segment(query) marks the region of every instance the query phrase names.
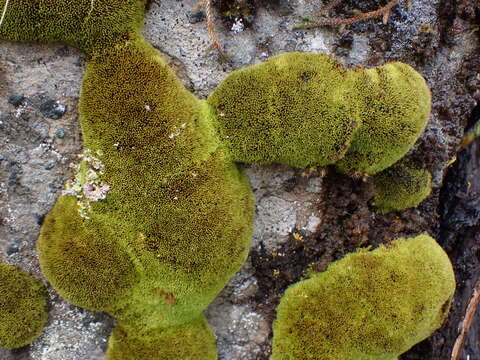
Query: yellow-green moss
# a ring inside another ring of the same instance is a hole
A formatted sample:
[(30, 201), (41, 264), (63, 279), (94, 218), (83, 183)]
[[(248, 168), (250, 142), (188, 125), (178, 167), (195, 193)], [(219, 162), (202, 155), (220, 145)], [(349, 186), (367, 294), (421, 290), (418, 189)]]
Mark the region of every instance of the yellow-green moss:
[(198, 317), (243, 263), (247, 255), (252, 234), (254, 202), (246, 177), (231, 161), (229, 156), (220, 147), (211, 127), (205, 105), (184, 89), (156, 51), (142, 40), (134, 40), (94, 57), (88, 63), (81, 92), (80, 115), (85, 147), (98, 156), (102, 164), (101, 182), (110, 186), (106, 199), (90, 202), (89, 219), (81, 217), (75, 196), (62, 196), (45, 220), (38, 242), (41, 268), (60, 294), (73, 303), (90, 309), (106, 311), (122, 321), (123, 329), (138, 333), (185, 324)]
[(13, 349), (27, 345), (40, 335), (43, 329), (48, 317), (46, 309), (46, 291), (43, 285), (40, 281), (35, 279), (25, 272), (13, 266), (5, 264), (0, 264), (0, 348)]
[[(134, 37), (140, 30), (143, 23), (143, 17), (145, 10), (145, 2), (140, 0), (33, 0), (11, 0), (9, 2), (5, 18), (0, 30), (0, 39), (23, 42), (54, 43), (65, 43), (89, 52), (112, 46), (116, 43), (122, 43), (127, 39)], [(6, 0), (0, 0), (0, 10), (4, 7)]]
[(386, 247), (381, 247), (371, 252), (360, 250), (330, 265), (327, 270), (289, 287), (281, 300), (273, 327), (274, 334), (272, 360), (392, 360), (428, 336), (441, 325), (448, 312), (455, 288), (454, 273), (448, 257), (439, 245), (429, 236), (425, 234), (411, 239), (399, 238)]
[(383, 170), (404, 156), (418, 138), (427, 123), (430, 110), (430, 93), (423, 78), (407, 64), (393, 63), (372, 69), (344, 70), (341, 65), (329, 57), (321, 54), (289, 53), (274, 57), (264, 63), (236, 71), (220, 84), (208, 100), (217, 118), (216, 126), (220, 137), (230, 151), (235, 161), (259, 164), (277, 162), (297, 167), (334, 164), (343, 172), (372, 174)]
[(357, 112), (362, 124), (354, 135), (346, 156), (335, 165), (339, 170), (345, 172), (357, 172), (369, 174), (374, 174), (387, 168), (399, 160), (409, 151), (425, 128), (428, 121), (431, 107), (431, 94), (423, 77), (410, 66), (399, 62), (393, 62), (376, 68), (352, 71), (347, 75), (354, 86), (349, 89), (352, 93), (357, 94)]
[(217, 128), (222, 141), (227, 145), (235, 161), (259, 164), (277, 162), (292, 166), (325, 165), (334, 163), (346, 153), (354, 130), (361, 124), (355, 120), (354, 111), (355, 105), (341, 86), (345, 79), (345, 72), (336, 61), (326, 55), (294, 53), (287, 53), (270, 59), (266, 62), (233, 72), (217, 88), (208, 100), (217, 117)]
[(374, 176), (374, 187), (375, 191), (374, 204), (380, 213), (386, 213), (392, 211), (399, 211), (419, 205), (431, 192), (431, 174), (425, 169), (421, 169), (416, 166), (411, 161), (403, 159), (391, 167)]
[(166, 329), (157, 330), (140, 337), (135, 334), (129, 334), (120, 325), (115, 328), (109, 340), (109, 345), (106, 360), (157, 360), (161, 359), (170, 360), (199, 360), (216, 359), (217, 355), (215, 343), (215, 338), (205, 318), (203, 316), (185, 325), (177, 326)]

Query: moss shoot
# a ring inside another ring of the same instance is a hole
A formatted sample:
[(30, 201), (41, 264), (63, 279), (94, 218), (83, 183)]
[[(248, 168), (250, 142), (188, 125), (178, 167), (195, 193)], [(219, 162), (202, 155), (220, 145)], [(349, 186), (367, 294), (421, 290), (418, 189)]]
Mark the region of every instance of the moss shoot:
[(391, 167), (379, 173), (374, 176), (374, 188), (375, 190), (374, 203), (380, 213), (387, 213), (391, 211), (399, 211), (414, 207), (420, 204), (431, 193), (431, 174), (425, 169), (421, 169), (414, 165), (411, 161), (403, 159)]
[(272, 360), (393, 360), (417, 343), (426, 338), (441, 325), (448, 312), (455, 289), (455, 278), (449, 258), (435, 240), (425, 234), (409, 239), (399, 238), (386, 247), (381, 247), (371, 252), (360, 250), (330, 265), (325, 272), (315, 274), (310, 278), (290, 286), (285, 293), (277, 310), (277, 317), (273, 326), (274, 334)]
[(25, 272), (13, 266), (5, 264), (0, 264), (0, 348), (11, 349), (19, 348), (29, 344), (41, 334), (48, 317), (46, 309), (46, 291), (43, 285), (40, 281), (35, 279)]

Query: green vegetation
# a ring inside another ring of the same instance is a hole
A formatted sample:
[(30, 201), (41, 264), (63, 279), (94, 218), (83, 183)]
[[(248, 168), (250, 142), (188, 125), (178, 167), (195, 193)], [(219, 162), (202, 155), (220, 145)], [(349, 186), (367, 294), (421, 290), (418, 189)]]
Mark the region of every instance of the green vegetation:
[(415, 207), (423, 201), (431, 193), (431, 175), (427, 170), (418, 168), (409, 160), (403, 159), (391, 167), (375, 175), (374, 180), (375, 195), (374, 204), (382, 214), (392, 211), (400, 211), (408, 208)]
[(430, 110), (431, 96), (424, 79), (408, 65), (396, 62), (372, 69), (345, 70), (337, 62), (325, 55), (317, 54), (289, 53), (271, 58), (267, 62), (236, 71), (223, 81), (208, 100), (217, 115), (217, 130), (223, 143), (227, 145), (235, 161), (260, 164), (278, 162), (293, 166), (326, 165), (336, 163), (339, 170), (350, 173), (374, 174), (390, 166), (406, 154), (426, 126)]
[[(19, 42), (52, 43), (65, 43), (89, 52), (114, 46), (138, 34), (143, 23), (144, 9), (144, 2), (140, 0), (78, 0), (73, 2), (69, 0), (10, 0), (4, 21), (0, 29), (0, 39)], [(4, 5), (6, 0), (0, 0), (0, 10)]]
[(426, 338), (441, 325), (448, 312), (455, 289), (455, 279), (451, 263), (442, 248), (429, 236), (425, 234), (411, 239), (399, 238), (386, 247), (381, 247), (371, 252), (360, 250), (330, 265), (325, 272), (315, 274), (310, 278), (290, 286), (285, 293), (277, 310), (277, 317), (273, 327), (274, 335), (272, 360), (393, 360), (417, 343)]
[(27, 273), (13, 266), (5, 264), (0, 264), (0, 348), (13, 349), (23, 347), (31, 342), (41, 334), (48, 317), (46, 309), (46, 291), (42, 283), (32, 277)]
[(241, 266), (247, 256), (252, 232), (254, 201), (246, 178), (219, 146), (208, 122), (204, 105), (184, 89), (154, 49), (142, 40), (134, 40), (92, 58), (88, 63), (81, 92), (80, 114), (85, 147), (96, 155), (89, 166), (81, 167), (80, 188), (97, 185), (85, 182), (89, 177), (85, 173), (98, 171), (98, 176), (109, 189), (104, 199), (90, 202), (87, 220), (78, 209), (77, 198), (68, 195), (61, 197), (45, 220), (38, 243), (42, 270), (59, 293), (73, 303), (91, 309), (107, 311), (121, 321), (124, 329), (136, 334), (185, 324), (198, 317), (231, 277)]
[(139, 0), (81, 0), (74, 3), (66, 0), (16, 0), (10, 2), (4, 22), (0, 29), (0, 39), (40, 43), (61, 42), (80, 48), (88, 53), (86, 71), (81, 90), (79, 111), (85, 149), (73, 178), (43, 224), (37, 244), (42, 271), (57, 291), (67, 300), (85, 308), (108, 312), (119, 321), (110, 343), (108, 358), (112, 360), (138, 358), (172, 359), (173, 353), (184, 358), (214, 359), (213, 335), (203, 319), (202, 312), (241, 266), (247, 255), (253, 228), (254, 198), (246, 177), (234, 162), (262, 163), (277, 162), (298, 166), (336, 164), (343, 172), (373, 174), (386, 168), (401, 158), (413, 144), (425, 126), (430, 106), (430, 94), (422, 77), (406, 64), (394, 63), (374, 69), (343, 70), (338, 63), (324, 55), (293, 53), (278, 56), (265, 63), (234, 72), (218, 88), (207, 101), (200, 100), (184, 88), (158, 52), (143, 39), (140, 31), (145, 3)]
[(136, 359), (149, 360), (167, 359), (170, 360), (193, 360), (216, 359), (217, 355), (216, 352), (215, 339), (206, 320), (203, 316), (185, 325), (156, 330), (144, 337), (137, 337), (134, 333), (130, 336), (122, 329), (121, 325), (115, 328), (109, 341), (109, 345), (106, 360), (138, 360)]

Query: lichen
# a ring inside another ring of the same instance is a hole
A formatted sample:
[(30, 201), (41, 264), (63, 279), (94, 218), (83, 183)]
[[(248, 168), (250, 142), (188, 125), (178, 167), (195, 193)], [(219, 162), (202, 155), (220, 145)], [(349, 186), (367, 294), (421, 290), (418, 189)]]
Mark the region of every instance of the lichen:
[(103, 154), (99, 149), (96, 153), (97, 157), (93, 155), (91, 149), (85, 149), (83, 153), (78, 155), (80, 162), (77, 164), (71, 163), (69, 167), (73, 168), (74, 178), (66, 182), (65, 189), (62, 193), (62, 195), (71, 196), (75, 196), (77, 200), (78, 209), (80, 216), (86, 219), (90, 219), (89, 213), (91, 210), (91, 202), (99, 201), (105, 199), (110, 189), (110, 185), (101, 180), (101, 176), (104, 174), (104, 165), (98, 157), (101, 157)]

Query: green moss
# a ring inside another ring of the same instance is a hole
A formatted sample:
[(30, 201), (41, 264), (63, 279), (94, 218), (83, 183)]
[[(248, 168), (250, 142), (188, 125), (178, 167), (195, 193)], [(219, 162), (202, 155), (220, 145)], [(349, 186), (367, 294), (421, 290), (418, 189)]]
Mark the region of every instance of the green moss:
[(413, 145), (425, 127), (430, 111), (430, 93), (423, 78), (408, 65), (400, 63), (393, 63), (372, 69), (344, 70), (341, 65), (326, 55), (316, 54), (289, 53), (270, 58), (267, 62), (236, 71), (220, 84), (208, 100), (217, 118), (217, 130), (222, 141), (231, 152), (235, 161), (259, 164), (277, 162), (297, 167), (334, 164), (343, 172), (373, 174), (386, 168), (400, 159)]
[(40, 335), (43, 329), (48, 317), (46, 309), (46, 291), (42, 283), (35, 279), (25, 272), (13, 266), (5, 264), (0, 264), (0, 348), (13, 349), (27, 345)]
[(273, 326), (274, 335), (272, 360), (316, 359), (329, 360), (392, 360), (428, 336), (441, 325), (448, 312), (455, 287), (454, 273), (448, 257), (434, 239), (427, 235), (421, 235), (411, 239), (398, 239), (392, 242), (389, 247), (382, 247), (371, 252), (360, 250), (330, 265), (327, 270), (289, 287), (278, 306), (276, 319)]
[(403, 159), (391, 167), (374, 176), (374, 185), (375, 191), (374, 204), (380, 213), (386, 213), (392, 211), (399, 211), (419, 205), (431, 192), (431, 175), (427, 170), (418, 168), (409, 160)]
[[(62, 196), (45, 220), (38, 242), (41, 268), (60, 294), (73, 303), (90, 309), (106, 311), (121, 320), (125, 331), (141, 333), (185, 324), (198, 317), (243, 263), (247, 255), (252, 234), (254, 200), (246, 177), (231, 161), (219, 144), (209, 122), (209, 113), (204, 104), (186, 91), (153, 48), (141, 40), (135, 40), (93, 57), (88, 63), (81, 92), (80, 115), (85, 147), (98, 157), (102, 170), (98, 173), (102, 183), (110, 187), (106, 199), (90, 202), (89, 218), (82, 217), (75, 196)], [(81, 165), (80, 186), (84, 188), (88, 170)]]
[(77, 305), (94, 310), (107, 311), (113, 312), (117, 307), (118, 300), (129, 296), (134, 283), (139, 280), (133, 263), (126, 252), (120, 247), (116, 239), (120, 234), (105, 223), (96, 218), (87, 221), (80, 216), (75, 198), (70, 196), (64, 196), (59, 199), (50, 213), (46, 216), (37, 245), (42, 271), (54, 288), (66, 298)]
[(235, 161), (259, 164), (277, 162), (292, 166), (325, 165), (334, 163), (346, 153), (354, 130), (361, 124), (355, 122), (353, 111), (355, 107), (348, 95), (339, 84), (345, 81), (345, 72), (336, 61), (325, 55), (293, 53), (287, 53), (270, 59), (267, 62), (233, 72), (226, 80), (222, 82), (208, 99), (217, 116), (217, 129), (222, 140), (231, 152)]
[[(52, 43), (65, 43), (89, 52), (109, 47), (116, 43), (121, 43), (139, 33), (142, 25), (145, 9), (144, 0), (78, 0), (74, 1), (66, 0), (15, 0), (9, 2), (5, 18), (0, 30), (0, 39), (21, 42)], [(0, 0), (0, 10), (4, 7), (6, 0)]]
[(344, 172), (358, 172), (368, 174), (374, 174), (387, 168), (399, 160), (409, 151), (425, 128), (429, 117), (431, 105), (431, 94), (423, 77), (408, 65), (398, 62), (394, 62), (372, 69), (357, 70), (349, 73), (350, 81), (353, 85), (351, 91), (358, 95), (358, 115), (361, 120), (362, 125), (353, 137), (352, 144), (344, 158), (337, 163), (337, 168)]
[(120, 325), (115, 328), (109, 341), (109, 345), (106, 360), (157, 360), (161, 359), (176, 360), (194, 360), (217, 359), (215, 342), (215, 338), (204, 316), (194, 320), (188, 324), (155, 331), (149, 334), (139, 337), (134, 333), (130, 335)]

